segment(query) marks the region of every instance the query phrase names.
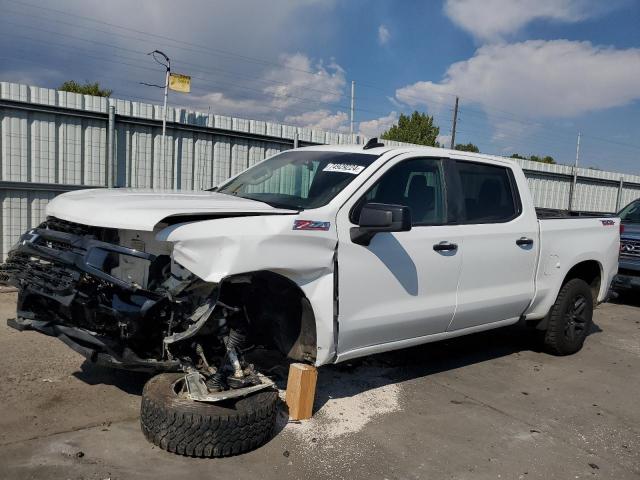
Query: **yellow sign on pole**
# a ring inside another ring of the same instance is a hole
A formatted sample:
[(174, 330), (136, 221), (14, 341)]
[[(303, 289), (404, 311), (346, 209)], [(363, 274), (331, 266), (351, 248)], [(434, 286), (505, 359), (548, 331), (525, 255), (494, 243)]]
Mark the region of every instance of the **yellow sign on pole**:
[(191, 77), (186, 75), (178, 74), (174, 73), (170, 73), (169, 82), (169, 88), (174, 91), (186, 93), (190, 93)]

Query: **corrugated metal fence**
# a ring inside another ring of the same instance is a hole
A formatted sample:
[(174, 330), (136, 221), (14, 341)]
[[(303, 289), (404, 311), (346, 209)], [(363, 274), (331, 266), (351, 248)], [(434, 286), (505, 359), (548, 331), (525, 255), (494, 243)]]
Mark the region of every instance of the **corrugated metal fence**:
[[(168, 112), (168, 128), (164, 157), (161, 151), (162, 106), (109, 98), (95, 97), (0, 81), (0, 235), (0, 255), (2, 259), (21, 233), (43, 220), (46, 205), (56, 194), (78, 188), (119, 186), (123, 187), (201, 189), (208, 188), (270, 155), (297, 145), (357, 143), (364, 140), (353, 135), (171, 108)], [(525, 171), (537, 206), (552, 208), (568, 208), (570, 192), (574, 187), (573, 209), (612, 212), (640, 195), (640, 176), (578, 168), (575, 176), (571, 166), (549, 165), (523, 160), (521, 164)], [(386, 140), (385, 144), (401, 145)]]

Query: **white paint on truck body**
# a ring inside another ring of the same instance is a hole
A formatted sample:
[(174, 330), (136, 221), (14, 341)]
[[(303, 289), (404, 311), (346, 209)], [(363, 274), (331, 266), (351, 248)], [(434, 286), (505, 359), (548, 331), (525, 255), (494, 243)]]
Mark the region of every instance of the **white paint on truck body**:
[[(602, 272), (598, 301), (602, 301), (616, 272), (619, 243), (619, 219), (581, 218), (538, 220), (523, 171), (516, 163), (497, 157), (425, 147), (364, 149), (360, 146), (317, 146), (298, 150), (302, 151), (375, 154), (378, 158), (365, 168), (352, 168), (353, 180), (322, 207), (303, 210), (276, 208), (262, 202), (213, 192), (140, 192), (128, 190), (88, 190), (61, 195), (49, 204), (48, 215), (83, 224), (151, 232), (165, 219), (188, 214), (187, 221), (157, 230), (156, 241), (172, 245), (172, 259), (205, 281), (219, 283), (229, 276), (263, 270), (273, 271), (295, 282), (309, 299), (315, 315), (318, 347), (316, 365), (320, 365), (515, 323), (523, 316), (536, 320), (544, 317), (555, 300), (568, 271), (581, 261), (596, 260)], [(408, 231), (376, 234), (368, 247), (352, 242), (349, 231), (357, 226), (351, 214), (355, 205), (391, 168), (412, 159), (436, 159), (442, 163), (460, 161), (501, 167), (510, 171), (520, 208), (517, 217), (500, 223), (418, 225)], [(323, 227), (316, 230), (293, 230), (295, 220), (307, 220)], [(443, 241), (458, 245), (454, 253), (437, 252), (431, 247)], [(532, 244), (524, 247), (515, 243), (520, 238), (532, 239)], [(222, 218), (193, 219), (192, 215), (214, 215)]]

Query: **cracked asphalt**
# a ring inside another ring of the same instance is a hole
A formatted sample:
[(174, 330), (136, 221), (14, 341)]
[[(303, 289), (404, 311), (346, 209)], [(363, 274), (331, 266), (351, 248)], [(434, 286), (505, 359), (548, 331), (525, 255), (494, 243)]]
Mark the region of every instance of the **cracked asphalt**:
[[(179, 457), (148, 444), (139, 430), (138, 412), (145, 375), (103, 369), (87, 363), (58, 340), (32, 332), (18, 332), (6, 327), (5, 319), (15, 314), (15, 294), (0, 293), (0, 416), (0, 479), (172, 479), (190, 476), (197, 478), (318, 478), (549, 479), (600, 478), (604, 479), (640, 479), (640, 307), (621, 304), (605, 304), (596, 311), (594, 330), (581, 353), (560, 359), (535, 350), (525, 329), (509, 328), (381, 355), (320, 370), (315, 421), (304, 426), (281, 423), (274, 438), (264, 446), (243, 456), (208, 460)], [(353, 412), (371, 407), (352, 428), (340, 428), (341, 419)]]

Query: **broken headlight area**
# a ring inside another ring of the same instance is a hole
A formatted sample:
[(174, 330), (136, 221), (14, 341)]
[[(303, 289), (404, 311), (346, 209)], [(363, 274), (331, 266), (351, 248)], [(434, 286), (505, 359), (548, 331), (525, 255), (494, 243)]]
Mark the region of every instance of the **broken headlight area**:
[(220, 284), (205, 282), (172, 260), (168, 246), (156, 241), (152, 234), (87, 227), (56, 219), (48, 219), (45, 223), (23, 235), (0, 269), (0, 282), (19, 288), (18, 317), (9, 324), (19, 330), (32, 329), (57, 337), (93, 362), (134, 370), (198, 372), (210, 393), (253, 387), (264, 383), (251, 365), (244, 360), (244, 353), (250, 343), (247, 334), (249, 322), (245, 308), (220, 301)]

